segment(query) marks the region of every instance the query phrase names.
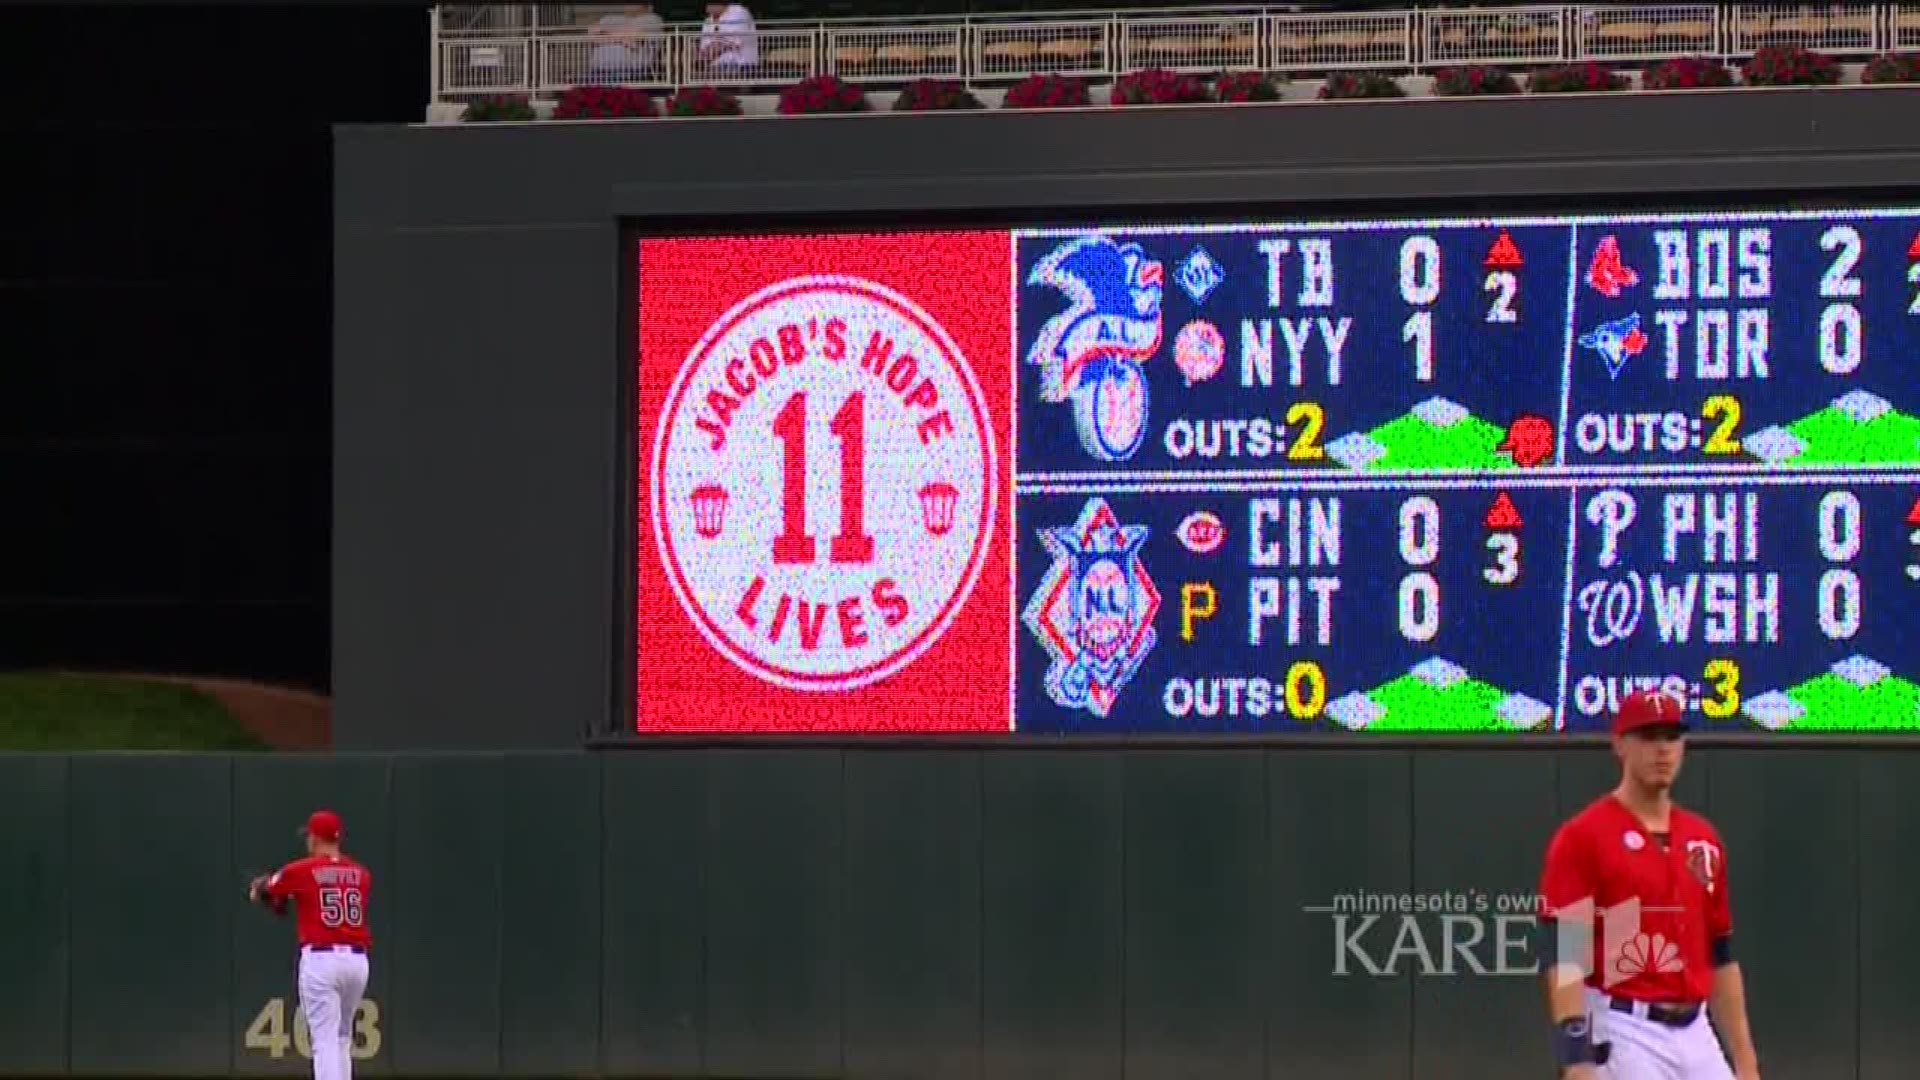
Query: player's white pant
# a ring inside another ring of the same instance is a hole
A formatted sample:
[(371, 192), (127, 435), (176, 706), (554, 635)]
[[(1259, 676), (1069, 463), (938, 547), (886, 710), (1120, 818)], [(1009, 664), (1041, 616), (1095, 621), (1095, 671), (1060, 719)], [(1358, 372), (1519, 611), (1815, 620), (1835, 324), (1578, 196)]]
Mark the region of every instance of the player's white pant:
[(302, 948), (298, 968), (298, 988), (302, 1007), (309, 1029), (315, 1080), (351, 1080), (351, 1049), (355, 1015), (366, 988), (369, 972), (368, 957), (363, 953), (344, 950)]
[(1691, 1024), (1680, 1028), (1611, 1009), (1608, 997), (1589, 989), (1588, 1002), (1596, 1042), (1610, 1043), (1611, 1049), (1607, 1063), (1596, 1071), (1603, 1080), (1733, 1080), (1733, 1074), (1704, 1008)]

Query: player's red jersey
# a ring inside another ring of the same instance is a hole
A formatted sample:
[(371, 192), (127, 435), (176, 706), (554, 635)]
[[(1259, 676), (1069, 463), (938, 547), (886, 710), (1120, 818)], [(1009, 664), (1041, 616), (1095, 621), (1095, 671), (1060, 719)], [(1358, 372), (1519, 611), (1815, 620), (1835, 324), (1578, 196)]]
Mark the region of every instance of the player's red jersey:
[[(1541, 886), (1544, 918), (1592, 923), (1595, 956), (1588, 958), (1591, 986), (1613, 996), (1654, 1003), (1699, 1003), (1709, 999), (1713, 984), (1712, 942), (1732, 932), (1724, 847), (1716, 829), (1701, 816), (1674, 806), (1666, 838), (1655, 837), (1614, 795), (1608, 793), (1562, 825), (1549, 845)], [(1629, 901), (1640, 904), (1636, 919)]]
[(295, 910), (298, 940), (302, 946), (325, 946), (344, 945), (368, 949), (371, 943), (367, 914), (373, 876), (365, 867), (343, 855), (317, 855), (296, 860), (273, 874), (263, 890), (277, 908), (292, 900)]

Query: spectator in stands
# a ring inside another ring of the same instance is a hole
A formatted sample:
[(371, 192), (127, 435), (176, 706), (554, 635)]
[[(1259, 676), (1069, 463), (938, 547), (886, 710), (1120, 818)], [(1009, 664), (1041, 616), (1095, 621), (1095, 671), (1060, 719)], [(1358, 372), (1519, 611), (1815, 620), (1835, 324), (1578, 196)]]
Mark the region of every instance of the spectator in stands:
[(702, 63), (709, 68), (734, 69), (750, 68), (758, 64), (757, 36), (752, 15), (742, 3), (708, 3), (699, 43), (699, 52)]
[(662, 50), (665, 39), (665, 25), (650, 3), (628, 4), (620, 14), (610, 14), (600, 19), (589, 31), (589, 38), (597, 42), (589, 58), (588, 81), (598, 83), (637, 82), (658, 79), (662, 74)]

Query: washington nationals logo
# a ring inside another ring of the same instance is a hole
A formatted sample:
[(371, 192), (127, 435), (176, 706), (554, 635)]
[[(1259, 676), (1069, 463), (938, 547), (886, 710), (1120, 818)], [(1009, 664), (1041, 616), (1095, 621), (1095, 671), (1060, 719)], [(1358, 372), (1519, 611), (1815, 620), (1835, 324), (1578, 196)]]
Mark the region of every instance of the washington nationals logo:
[(1686, 866), (1710, 895), (1716, 891), (1720, 864), (1720, 850), (1713, 842), (1706, 840), (1689, 840), (1686, 845)]
[(1101, 720), (1109, 716), (1117, 697), (1157, 642), (1153, 624), (1161, 597), (1139, 557), (1149, 528), (1120, 525), (1105, 499), (1090, 499), (1073, 526), (1040, 530), (1039, 536), (1054, 560), (1026, 608), (1022, 620), (1053, 660), (1043, 679), (1048, 697), (1067, 709), (1084, 709)]
[(1119, 244), (1107, 236), (1091, 235), (1066, 242), (1038, 261), (1029, 274), (1028, 284), (1050, 286), (1066, 296), (1068, 306), (1041, 326), (1026, 360), (1042, 369), (1041, 398), (1050, 404), (1070, 401), (1081, 446), (1091, 456), (1106, 463), (1130, 460), (1145, 438), (1149, 391), (1142, 365), (1158, 350), (1163, 336), (1162, 309), (1165, 273), (1162, 263), (1149, 258), (1139, 244)]

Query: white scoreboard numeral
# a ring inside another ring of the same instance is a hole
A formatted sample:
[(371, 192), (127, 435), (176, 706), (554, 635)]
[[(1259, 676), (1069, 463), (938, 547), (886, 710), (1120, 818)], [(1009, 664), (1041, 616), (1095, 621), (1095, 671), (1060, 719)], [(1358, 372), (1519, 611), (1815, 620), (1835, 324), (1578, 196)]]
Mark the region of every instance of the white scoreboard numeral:
[(1431, 305), (1437, 300), (1441, 285), (1441, 253), (1437, 242), (1430, 236), (1417, 234), (1407, 238), (1402, 244), (1399, 261), (1400, 290), (1404, 301), (1410, 305), (1421, 306)]
[(1514, 307), (1518, 286), (1517, 277), (1512, 271), (1498, 270), (1489, 273), (1485, 278), (1484, 291), (1494, 294), (1485, 321), (1492, 323), (1517, 323), (1517, 313)]
[(1416, 380), (1424, 382), (1432, 381), (1434, 373), (1434, 351), (1431, 311), (1414, 311), (1403, 325), (1402, 335), (1403, 343), (1411, 343), (1413, 347)]
[(1862, 545), (1862, 510), (1858, 497), (1850, 491), (1833, 491), (1823, 496), (1819, 504), (1819, 548), (1824, 559), (1833, 562), (1850, 562), (1860, 553)]
[(1492, 563), (1482, 569), (1483, 580), (1492, 585), (1508, 585), (1517, 580), (1520, 570), (1519, 554), (1520, 550), (1520, 539), (1511, 533), (1497, 532), (1487, 536), (1486, 547), (1492, 554)]
[(1400, 556), (1410, 566), (1430, 566), (1438, 559), (1440, 544), (1440, 518), (1438, 503), (1429, 496), (1415, 496), (1403, 502), (1400, 509), (1398, 537)]
[(1432, 574), (1421, 570), (1405, 576), (1400, 583), (1398, 601), (1400, 632), (1407, 641), (1428, 642), (1437, 636), (1440, 620), (1440, 596), (1438, 583)]
[(1909, 283), (1915, 287), (1915, 292), (1908, 309), (1909, 314), (1920, 315), (1920, 262), (1916, 262), (1909, 267), (1907, 275)]
[[(1440, 513), (1438, 504), (1432, 497), (1421, 495), (1406, 499), (1400, 506), (1398, 526), (1398, 547), (1401, 559), (1411, 567), (1432, 566), (1440, 557)], [(1437, 634), (1440, 622), (1440, 594), (1438, 582), (1432, 574), (1423, 570), (1417, 570), (1403, 577), (1398, 590), (1398, 613), (1400, 633), (1407, 641), (1430, 642)]]
[(1863, 246), (1859, 231), (1850, 225), (1835, 225), (1825, 231), (1819, 240), (1822, 250), (1836, 254), (1821, 280), (1820, 295), (1824, 298), (1852, 298), (1862, 296), (1862, 283), (1854, 273), (1862, 253)]
[(1821, 578), (1819, 588), (1819, 606), (1818, 619), (1821, 630), (1831, 640), (1845, 640), (1852, 638), (1860, 630), (1862, 614), (1861, 589), (1859, 577), (1854, 571), (1846, 569), (1829, 569)]
[(1820, 360), (1824, 369), (1833, 374), (1850, 374), (1859, 367), (1863, 358), (1863, 330), (1860, 312), (1854, 305), (1847, 303), (1834, 303), (1825, 308), (1821, 317), (1819, 331), (1819, 346)]
[[(1399, 258), (1399, 279), (1402, 298), (1407, 304), (1425, 308), (1437, 301), (1441, 285), (1441, 251), (1434, 237), (1416, 233), (1402, 242)], [(1434, 366), (1433, 322), (1431, 310), (1416, 310), (1409, 315), (1402, 328), (1402, 341), (1413, 345), (1416, 381), (1427, 382), (1433, 380)]]

